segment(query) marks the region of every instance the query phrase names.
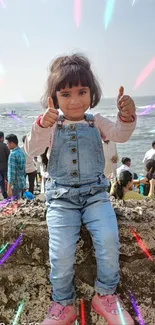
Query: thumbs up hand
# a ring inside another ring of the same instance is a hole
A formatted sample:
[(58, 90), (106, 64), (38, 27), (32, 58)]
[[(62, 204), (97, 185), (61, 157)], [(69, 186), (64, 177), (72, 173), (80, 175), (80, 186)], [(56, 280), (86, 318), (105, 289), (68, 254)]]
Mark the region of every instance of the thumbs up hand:
[(119, 114), (123, 119), (123, 121), (132, 122), (135, 116), (135, 106), (134, 102), (130, 96), (126, 95), (124, 95), (124, 87), (121, 86), (119, 89), (119, 91), (117, 99), (117, 106), (119, 110)]
[(58, 121), (58, 113), (57, 109), (54, 108), (54, 106), (53, 101), (51, 97), (48, 97), (48, 107), (44, 114), (43, 115), (40, 120), (40, 125), (44, 128), (52, 127), (55, 123), (56, 122)]

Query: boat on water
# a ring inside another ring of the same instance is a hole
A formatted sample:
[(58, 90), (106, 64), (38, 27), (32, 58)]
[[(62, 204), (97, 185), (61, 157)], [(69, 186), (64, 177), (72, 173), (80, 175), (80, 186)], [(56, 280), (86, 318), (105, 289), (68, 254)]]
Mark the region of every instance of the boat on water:
[(0, 114), (1, 117), (20, 117), (20, 115), (18, 114), (16, 114), (15, 110), (11, 110), (13, 111), (7, 112)]

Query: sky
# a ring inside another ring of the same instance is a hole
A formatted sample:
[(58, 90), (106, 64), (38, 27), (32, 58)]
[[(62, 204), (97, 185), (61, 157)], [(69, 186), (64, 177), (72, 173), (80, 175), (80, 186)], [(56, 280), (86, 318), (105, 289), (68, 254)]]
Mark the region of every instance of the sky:
[(155, 0), (136, 0), (132, 7), (133, 0), (113, 0), (114, 6), (112, 16), (106, 29), (105, 26), (105, 15), (107, 2), (112, 0), (81, 0), (81, 19), (77, 28), (74, 12), (74, 4), (76, 0), (0, 0), (0, 103), (39, 101), (44, 91), (45, 84), (48, 74), (48, 68), (51, 61), (56, 57), (63, 54), (71, 54), (77, 52), (81, 52), (87, 55), (92, 64), (92, 69), (98, 77), (100, 83), (105, 97), (117, 97), (119, 86), (123, 85), (126, 93), (132, 96), (155, 95), (155, 67), (149, 75), (136, 89), (134, 88), (137, 78), (146, 65), (155, 57)]

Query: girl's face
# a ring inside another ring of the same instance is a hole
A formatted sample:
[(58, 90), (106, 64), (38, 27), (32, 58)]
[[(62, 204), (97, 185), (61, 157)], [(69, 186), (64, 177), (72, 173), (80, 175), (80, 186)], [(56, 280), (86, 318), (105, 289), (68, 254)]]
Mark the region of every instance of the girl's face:
[(90, 94), (90, 90), (88, 87), (84, 87), (80, 85), (78, 86), (74, 86), (70, 89), (69, 86), (67, 86), (59, 91), (56, 92), (57, 99), (59, 107), (67, 119), (75, 121), (81, 120), (84, 118), (84, 114), (85, 112), (90, 106), (91, 99)]

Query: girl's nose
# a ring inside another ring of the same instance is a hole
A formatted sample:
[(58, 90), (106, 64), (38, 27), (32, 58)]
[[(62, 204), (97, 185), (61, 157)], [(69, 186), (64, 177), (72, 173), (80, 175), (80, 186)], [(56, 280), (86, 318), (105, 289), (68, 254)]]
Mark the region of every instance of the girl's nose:
[(70, 104), (73, 105), (80, 103), (79, 97), (77, 96), (72, 96), (70, 100)]

